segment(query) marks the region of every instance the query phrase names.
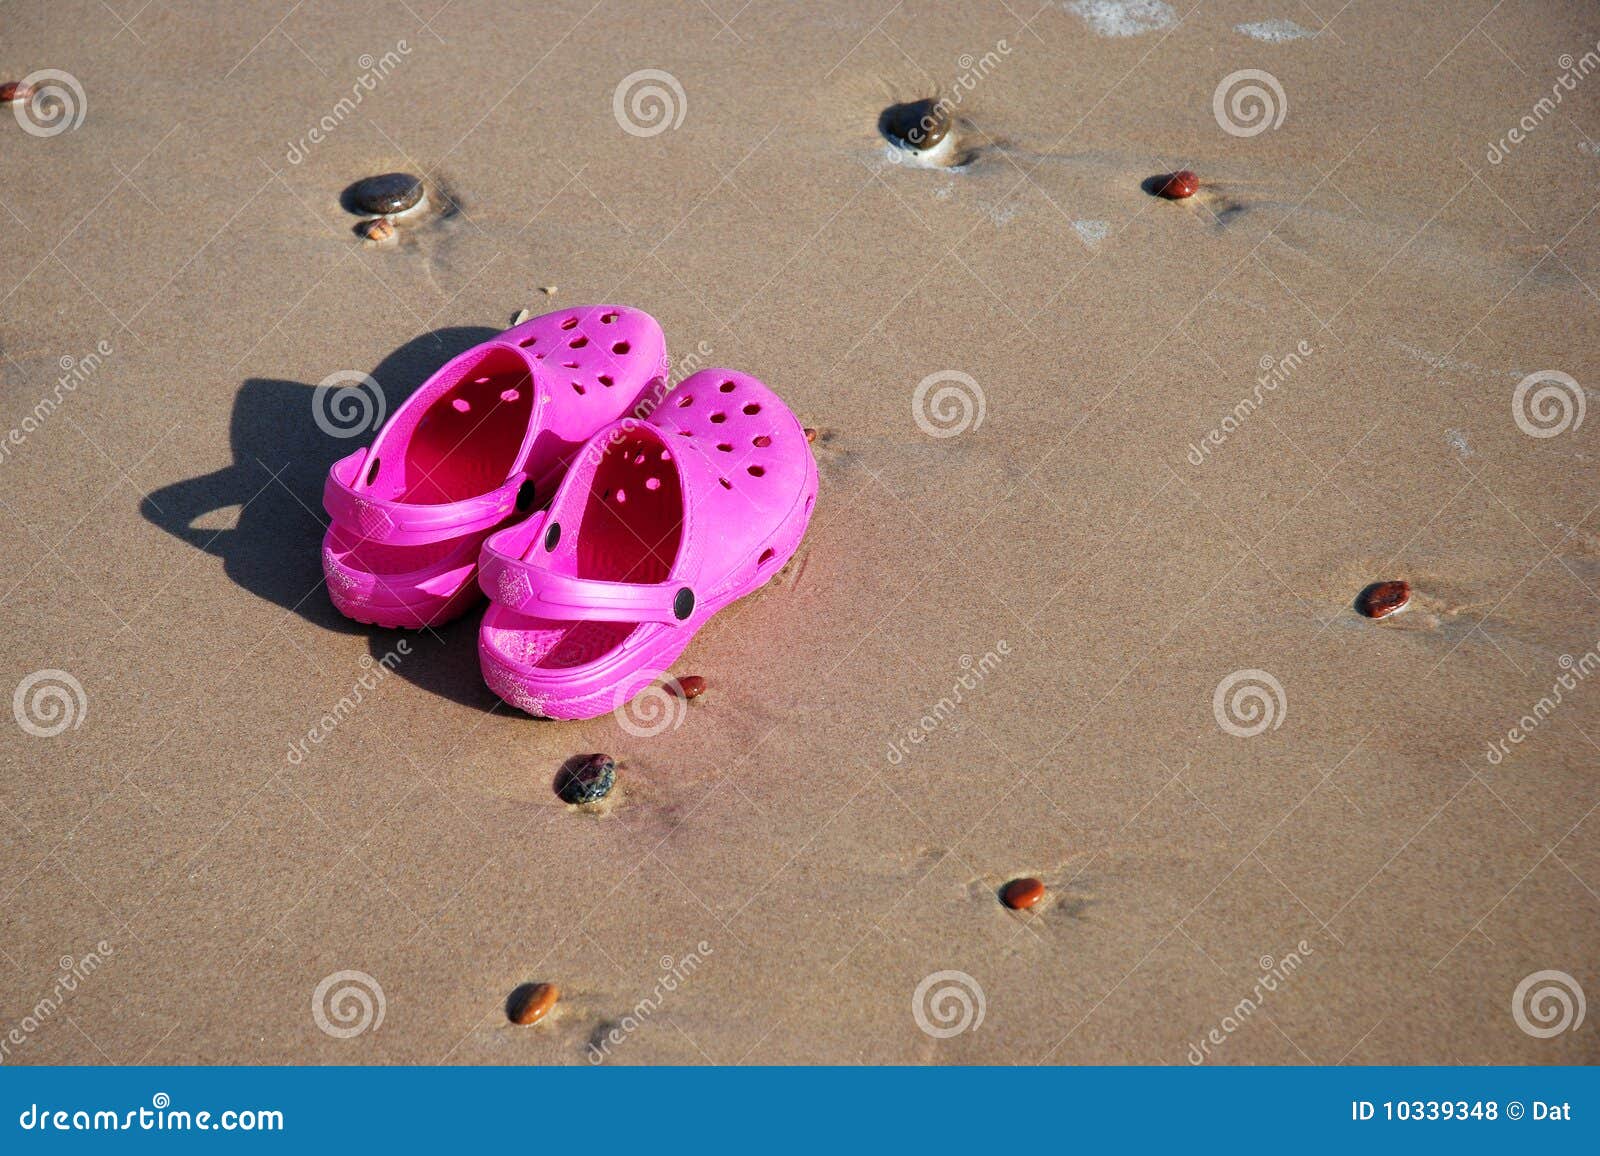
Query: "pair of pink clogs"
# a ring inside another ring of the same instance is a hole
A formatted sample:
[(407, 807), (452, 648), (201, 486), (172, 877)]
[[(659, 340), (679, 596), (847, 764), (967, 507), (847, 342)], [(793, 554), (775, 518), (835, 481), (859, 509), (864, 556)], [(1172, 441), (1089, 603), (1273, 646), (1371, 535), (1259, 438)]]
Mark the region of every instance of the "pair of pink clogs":
[(817, 469), (802, 427), (784, 403), (758, 379), (731, 370), (703, 369), (668, 390), (665, 339), (657, 322), (642, 310), (590, 305), (530, 319), (448, 361), (390, 417), (371, 445), (333, 464), (323, 498), (331, 520), (321, 552), (330, 597), (343, 615), (383, 627), (432, 627), (461, 615), (485, 593), (491, 601), (479, 631), (483, 678), (501, 698), (533, 715), (567, 719), (594, 717), (616, 709), (659, 678), (713, 613), (768, 581), (796, 551), (809, 521), (818, 485)]

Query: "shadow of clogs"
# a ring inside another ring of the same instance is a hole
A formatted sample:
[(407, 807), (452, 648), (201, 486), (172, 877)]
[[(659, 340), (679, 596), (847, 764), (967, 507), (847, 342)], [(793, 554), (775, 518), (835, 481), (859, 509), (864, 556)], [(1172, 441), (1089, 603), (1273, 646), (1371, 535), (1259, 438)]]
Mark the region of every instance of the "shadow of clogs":
[[(244, 589), (327, 629), (368, 635), (375, 659), (391, 652), (399, 639), (406, 638), (411, 653), (394, 668), (397, 675), (460, 703), (487, 708), (499, 700), (482, 684), (476, 651), (477, 611), (435, 631), (398, 631), (366, 626), (344, 618), (330, 603), (324, 585), (319, 551), (328, 518), (321, 504), (324, 481), (331, 463), (370, 442), (377, 430), (368, 425), (352, 436), (337, 437), (316, 420), (313, 404), (315, 385), (255, 377), (241, 383), (231, 416), (230, 439), (234, 462), (225, 468), (163, 487), (142, 500), (140, 510), (147, 520), (195, 548), (223, 560), (226, 575)], [(384, 414), (390, 414), (438, 367), (455, 355), (494, 336), (499, 331), (483, 327), (451, 327), (421, 335), (387, 355), (370, 374), (383, 392)], [(239, 506), (236, 527), (214, 531), (197, 525), (213, 512)]]

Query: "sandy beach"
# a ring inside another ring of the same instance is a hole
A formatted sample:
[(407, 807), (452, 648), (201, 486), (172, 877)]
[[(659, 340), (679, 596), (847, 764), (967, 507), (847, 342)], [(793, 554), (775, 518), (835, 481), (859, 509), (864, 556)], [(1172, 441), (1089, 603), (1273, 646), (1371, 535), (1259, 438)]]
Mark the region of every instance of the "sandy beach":
[[(1595, 1064), (1600, 902), (1600, 18), (1590, 4), (1293, 0), (561, 3), (137, 4), (8, 4), (0, 76), (50, 93), (0, 107), (0, 632), (14, 717), (0, 727), (0, 1063), (627, 1064)], [(390, 413), (442, 362), (531, 313), (612, 301), (649, 310), (666, 331), (674, 378), (708, 365), (754, 373), (816, 431), (817, 511), (797, 555), (767, 587), (714, 617), (673, 669), (710, 689), (647, 720), (538, 721), (500, 702), (479, 677), (477, 618), (412, 633), (359, 626), (331, 607), (319, 564), (327, 467), (371, 439), (370, 416), (330, 413), (320, 383), (374, 381), (368, 403)], [(391, 171), (422, 176), (429, 203), (374, 243), (345, 195), (353, 181)], [(552, 786), (565, 761), (591, 751), (617, 758), (617, 790), (597, 809), (569, 807)], [(929, 156), (884, 137), (886, 109), (943, 97), (949, 134)], [(562, 998), (535, 1026), (508, 1022), (507, 996), (527, 982), (558, 984)], [(1364, 617), (1357, 597), (1385, 580), (1409, 584), (1398, 614)], [(1039, 905), (1011, 911), (997, 894), (1019, 876), (1044, 881)], [(1193, 197), (1153, 195), (1175, 170), (1198, 174)]]

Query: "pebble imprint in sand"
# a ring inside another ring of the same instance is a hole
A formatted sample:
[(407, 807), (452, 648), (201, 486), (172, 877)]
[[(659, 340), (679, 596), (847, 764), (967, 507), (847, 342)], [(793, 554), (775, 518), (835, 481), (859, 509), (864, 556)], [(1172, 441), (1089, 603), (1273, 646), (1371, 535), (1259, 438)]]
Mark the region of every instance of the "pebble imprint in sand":
[(543, 1019), (556, 1004), (560, 996), (559, 987), (550, 983), (525, 983), (513, 990), (506, 1000), (506, 1014), (511, 1023), (522, 1025), (532, 1025)]
[(693, 675), (688, 675), (676, 681), (675, 691), (686, 700), (694, 699), (705, 693), (708, 688), (707, 680), (703, 676)]
[(1375, 619), (1385, 618), (1402, 610), (1409, 604), (1411, 593), (1410, 585), (1401, 579), (1374, 583), (1363, 590), (1357, 598), (1356, 607), (1362, 615)]
[(1045, 884), (1039, 879), (1032, 877), (1022, 877), (1008, 882), (1001, 890), (1000, 897), (1005, 906), (1014, 910), (1021, 910), (1032, 908), (1044, 897), (1046, 890)]
[(933, 99), (922, 99), (890, 106), (880, 116), (879, 127), (884, 136), (900, 147), (922, 152), (928, 151), (939, 145), (948, 135), (951, 125), (948, 110), (939, 102)]
[(350, 186), (346, 193), (349, 203), (362, 214), (385, 216), (403, 213), (415, 208), (422, 199), (424, 191), (421, 178), (410, 174), (394, 172), (363, 179)]
[(32, 91), (31, 87), (21, 82), (12, 81), (0, 84), (0, 103), (7, 103), (25, 100), (30, 96)]
[(578, 805), (593, 803), (605, 798), (612, 790), (615, 784), (615, 760), (606, 754), (596, 753), (580, 759), (575, 763), (564, 768), (558, 778), (557, 789), (559, 796), (568, 803)]
[(1168, 174), (1158, 187), (1158, 195), (1167, 199), (1185, 199), (1194, 195), (1199, 189), (1199, 178), (1195, 172), (1185, 169)]

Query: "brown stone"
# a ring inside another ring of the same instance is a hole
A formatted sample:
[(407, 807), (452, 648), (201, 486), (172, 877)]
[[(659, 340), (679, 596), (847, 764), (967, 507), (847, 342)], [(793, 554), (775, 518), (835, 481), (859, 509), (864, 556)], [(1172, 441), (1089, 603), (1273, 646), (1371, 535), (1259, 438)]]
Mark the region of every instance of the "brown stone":
[(1398, 612), (1408, 605), (1411, 595), (1409, 584), (1401, 579), (1374, 583), (1363, 590), (1356, 600), (1356, 607), (1361, 614), (1369, 618), (1380, 619)]
[(1041, 880), (1031, 877), (1023, 877), (1011, 881), (1002, 888), (1000, 895), (1001, 901), (1008, 907), (1015, 910), (1021, 910), (1033, 907), (1045, 896), (1046, 886)]
[(511, 1023), (525, 1026), (535, 1024), (545, 1017), (560, 998), (559, 987), (550, 983), (525, 983), (514, 989), (506, 1001), (506, 1013)]
[(685, 700), (694, 699), (705, 693), (708, 688), (707, 680), (703, 676), (689, 675), (677, 680), (677, 691)]
[(1158, 190), (1159, 195), (1168, 199), (1185, 199), (1194, 195), (1199, 187), (1199, 179), (1196, 173), (1191, 170), (1179, 170), (1168, 175)]

